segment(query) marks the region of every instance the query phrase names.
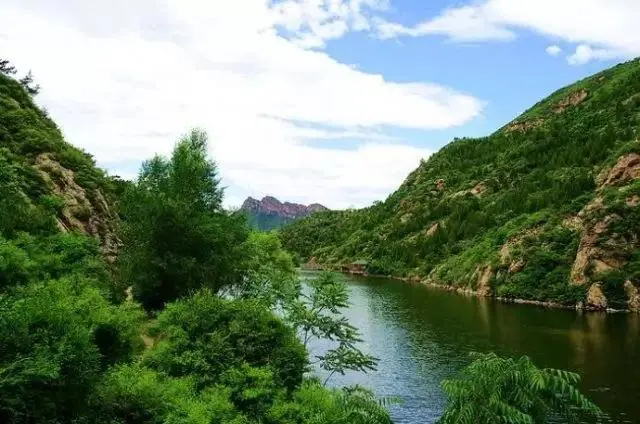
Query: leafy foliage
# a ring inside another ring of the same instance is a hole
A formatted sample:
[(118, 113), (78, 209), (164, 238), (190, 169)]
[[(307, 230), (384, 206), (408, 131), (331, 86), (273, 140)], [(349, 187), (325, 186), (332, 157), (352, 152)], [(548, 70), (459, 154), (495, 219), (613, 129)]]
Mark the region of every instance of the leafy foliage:
[(97, 387), (90, 400), (94, 410), (88, 418), (87, 422), (102, 422), (136, 424), (162, 423), (207, 424), (216, 423), (223, 424), (241, 424), (246, 422), (235, 409), (229, 398), (229, 391), (223, 388), (211, 388), (201, 392), (197, 391), (192, 380), (188, 378), (170, 378), (149, 369), (134, 365), (121, 365), (111, 369)]
[(139, 348), (138, 329), (142, 316), (136, 305), (126, 304), (119, 306), (110, 305), (97, 288), (92, 287), (92, 282), (79, 277), (71, 277), (42, 283), (35, 283), (19, 288), (12, 296), (0, 295), (0, 402), (0, 418), (2, 422), (51, 422), (55, 420), (68, 420), (86, 409), (86, 396), (100, 377), (101, 373), (109, 364), (130, 359)]
[(274, 405), (269, 414), (269, 422), (284, 424), (299, 424), (303, 423), (326, 424), (367, 424), (371, 423), (386, 424), (392, 424), (388, 411), (379, 403), (371, 392), (358, 386), (345, 388), (338, 390), (327, 390), (316, 380), (309, 380), (304, 382), (301, 387), (290, 400), (281, 400)]
[(156, 331), (163, 335), (162, 339), (154, 349), (146, 355), (145, 363), (172, 376), (193, 376), (201, 387), (220, 381), (220, 377), (228, 368), (239, 367), (245, 364), (257, 367), (265, 366), (272, 368), (281, 387), (292, 389), (300, 383), (307, 364), (306, 352), (291, 330), (259, 303), (251, 300), (242, 300), (229, 301), (221, 299), (209, 291), (201, 291), (188, 298), (170, 305), (159, 315)]
[(249, 259), (246, 264), (247, 272), (243, 283), (236, 288), (236, 295), (243, 298), (260, 299), (266, 305), (270, 307), (282, 306), (283, 302), (298, 295), (300, 288), (298, 277), (291, 255), (283, 249), (277, 234), (273, 233), (251, 231), (244, 247)]
[(444, 381), (442, 386), (449, 399), (446, 410), (439, 422), (443, 424), (454, 423), (520, 423), (524, 424), (547, 423), (552, 416), (559, 417), (577, 423), (581, 414), (601, 415), (600, 410), (575, 388), (580, 378), (577, 374), (555, 369), (539, 369), (526, 357), (515, 359), (498, 357), (494, 354), (480, 355), (466, 368), (462, 372), (458, 378)]
[(348, 292), (344, 281), (336, 279), (333, 274), (326, 272), (308, 282), (308, 293), (300, 292), (298, 296), (284, 304), (285, 313), (288, 321), (300, 336), (305, 346), (313, 338), (323, 339), (333, 341), (336, 345), (323, 354), (315, 356), (320, 364), (321, 368), (329, 372), (324, 384), (336, 373), (344, 375), (346, 371), (355, 371), (366, 372), (376, 369), (378, 359), (359, 350), (356, 344), (362, 341), (358, 331), (341, 313), (341, 309), (348, 306)]

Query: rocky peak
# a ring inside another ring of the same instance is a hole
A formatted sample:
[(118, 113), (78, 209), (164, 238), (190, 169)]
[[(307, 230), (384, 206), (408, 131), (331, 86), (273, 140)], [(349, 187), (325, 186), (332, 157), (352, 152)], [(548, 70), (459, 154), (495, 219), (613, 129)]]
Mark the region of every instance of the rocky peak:
[(264, 196), (261, 201), (249, 196), (243, 203), (241, 210), (247, 211), (253, 213), (259, 213), (269, 215), (279, 216), (283, 218), (292, 219), (300, 218), (316, 212), (325, 211), (329, 209), (324, 206), (317, 203), (306, 205), (288, 202), (283, 202), (272, 196)]

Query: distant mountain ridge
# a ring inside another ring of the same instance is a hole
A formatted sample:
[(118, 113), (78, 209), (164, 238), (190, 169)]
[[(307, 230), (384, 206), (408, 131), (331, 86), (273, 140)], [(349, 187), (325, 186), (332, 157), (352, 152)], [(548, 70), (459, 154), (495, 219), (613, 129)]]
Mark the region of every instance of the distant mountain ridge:
[(272, 196), (266, 196), (259, 200), (249, 196), (243, 203), (240, 210), (246, 213), (251, 227), (262, 230), (269, 230), (279, 228), (289, 223), (317, 212), (328, 211), (329, 209), (322, 205), (317, 203), (306, 205), (288, 202), (283, 202)]

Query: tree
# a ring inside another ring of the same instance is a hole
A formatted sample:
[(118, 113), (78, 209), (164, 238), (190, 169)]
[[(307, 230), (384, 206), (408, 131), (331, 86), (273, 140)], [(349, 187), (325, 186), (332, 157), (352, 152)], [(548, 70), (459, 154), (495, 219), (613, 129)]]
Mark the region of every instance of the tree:
[(33, 76), (31, 71), (29, 71), (24, 77), (19, 80), (19, 82), (22, 86), (30, 95), (34, 96), (38, 94), (40, 90), (40, 85), (34, 83)]
[(518, 359), (502, 358), (491, 352), (491, 354), (477, 354), (475, 360), (461, 372), (460, 376), (454, 379), (443, 381), (442, 386), (448, 397), (447, 408), (438, 422), (442, 424), (457, 423), (470, 423), (477, 424), (506, 422), (510, 423), (537, 424), (547, 423), (550, 416), (560, 416), (571, 422), (576, 422), (580, 414), (601, 415), (600, 409), (577, 390), (576, 386), (580, 378), (578, 374), (556, 369), (538, 369), (527, 356)]
[(317, 355), (316, 358), (321, 368), (328, 372), (324, 385), (336, 373), (344, 375), (346, 371), (355, 371), (366, 372), (376, 369), (378, 359), (361, 351), (357, 346), (361, 339), (358, 330), (348, 322), (347, 318), (342, 315), (341, 310), (348, 306), (348, 291), (344, 282), (336, 279), (334, 275), (328, 272), (324, 272), (318, 277), (309, 281), (307, 288), (309, 292), (301, 291), (297, 298), (291, 300), (284, 306), (288, 321), (298, 333), (306, 347), (309, 341), (315, 338), (330, 340), (335, 342), (337, 346), (328, 350), (322, 355)]
[(144, 163), (136, 183), (127, 188), (121, 204), (121, 215), (123, 219), (122, 239), (125, 245), (120, 257), (123, 285), (132, 285), (134, 297), (139, 300), (147, 310), (159, 310), (164, 304), (207, 286), (215, 291), (240, 283), (244, 280), (246, 255), (243, 245), (248, 233), (242, 217), (228, 214), (222, 208), (223, 189), (219, 187), (216, 164), (207, 158), (207, 138), (205, 132), (194, 130), (178, 142), (169, 160), (158, 156)]
[(16, 67), (12, 66), (9, 60), (0, 58), (0, 73), (2, 73), (6, 75), (15, 75), (17, 72)]
[(288, 299), (297, 298), (300, 291), (300, 282), (291, 255), (283, 249), (277, 234), (264, 232), (252, 231), (244, 245), (249, 259), (246, 264), (247, 270), (244, 283), (237, 288), (235, 295), (244, 298), (258, 299), (271, 308), (282, 306)]

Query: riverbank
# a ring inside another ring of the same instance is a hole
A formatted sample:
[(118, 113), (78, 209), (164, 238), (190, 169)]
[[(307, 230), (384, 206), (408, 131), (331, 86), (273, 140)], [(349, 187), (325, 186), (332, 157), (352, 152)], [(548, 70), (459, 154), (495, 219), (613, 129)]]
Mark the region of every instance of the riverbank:
[(335, 268), (324, 266), (315, 261), (300, 265), (300, 269), (310, 271), (331, 271), (353, 276), (390, 279), (398, 281), (413, 283), (451, 292), (462, 295), (494, 299), (500, 302), (556, 309), (573, 310), (577, 312), (589, 312), (615, 314), (633, 312), (628, 309), (602, 308), (589, 307), (583, 304), (569, 305), (551, 301), (544, 301), (516, 298), (511, 298), (484, 294), (470, 288), (466, 288), (429, 282), (417, 276), (411, 277), (404, 277), (389, 275), (373, 274), (360, 270), (355, 271), (345, 270), (345, 267)]

